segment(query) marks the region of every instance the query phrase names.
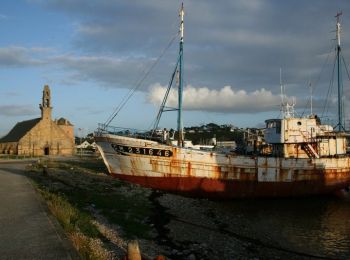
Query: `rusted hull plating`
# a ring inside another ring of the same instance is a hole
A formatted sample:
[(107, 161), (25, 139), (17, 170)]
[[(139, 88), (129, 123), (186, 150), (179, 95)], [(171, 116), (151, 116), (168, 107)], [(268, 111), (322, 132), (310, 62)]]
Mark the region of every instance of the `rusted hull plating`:
[(147, 187), (173, 192), (183, 193), (194, 196), (224, 198), (255, 197), (280, 197), (313, 195), (331, 193), (346, 187), (350, 186), (350, 157), (335, 158), (301, 159), (266, 157), (255, 157), (219, 154), (162, 145), (152, 141), (108, 135), (96, 138), (99, 149), (110, 174), (121, 179)]
[(240, 181), (218, 180), (205, 178), (183, 177), (175, 177), (171, 178), (165, 177), (156, 177), (134, 176), (112, 173), (113, 176), (119, 179), (138, 184), (145, 187), (162, 190), (174, 193), (184, 194), (195, 197), (228, 199), (237, 198), (262, 197), (289, 197), (328, 194), (343, 189), (345, 184), (341, 183), (325, 187), (322, 182), (315, 181), (283, 183), (269, 182)]

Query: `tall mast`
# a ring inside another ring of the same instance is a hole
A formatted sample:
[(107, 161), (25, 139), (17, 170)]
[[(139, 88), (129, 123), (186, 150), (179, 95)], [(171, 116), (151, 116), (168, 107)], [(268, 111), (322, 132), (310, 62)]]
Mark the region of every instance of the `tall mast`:
[(179, 16), (180, 16), (180, 40), (179, 61), (179, 79), (178, 100), (178, 118), (177, 122), (178, 132), (179, 137), (178, 138), (178, 146), (182, 147), (184, 142), (183, 133), (182, 112), (182, 106), (183, 86), (183, 48), (184, 28), (184, 10), (183, 3), (182, 3)]
[(340, 23), (340, 16), (342, 15), (342, 11), (335, 16), (337, 18), (336, 31), (336, 35), (337, 45), (336, 49), (337, 53), (337, 70), (338, 90), (338, 127), (339, 131), (343, 131), (345, 130), (344, 125), (343, 106), (344, 102), (343, 95), (343, 85), (342, 81), (341, 64), (341, 59), (340, 54), (341, 56), (340, 37), (341, 26)]

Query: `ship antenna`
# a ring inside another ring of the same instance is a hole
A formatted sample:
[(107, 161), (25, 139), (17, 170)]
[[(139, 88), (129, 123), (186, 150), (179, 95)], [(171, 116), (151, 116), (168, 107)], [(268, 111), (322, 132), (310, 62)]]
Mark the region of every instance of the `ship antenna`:
[(179, 79), (178, 100), (178, 119), (177, 123), (178, 129), (178, 147), (182, 147), (184, 143), (183, 131), (182, 114), (182, 108), (183, 88), (183, 52), (184, 32), (184, 8), (183, 3), (182, 3), (179, 15), (180, 17), (180, 40), (179, 61)]
[(282, 77), (282, 68), (280, 68), (280, 80), (281, 96), (281, 108), (282, 118), (288, 117), (288, 105), (289, 105), (287, 101), (285, 104), (285, 88), (283, 84)]
[(335, 16), (337, 20), (336, 27), (336, 35), (337, 45), (336, 49), (337, 61), (337, 67), (338, 93), (338, 127), (339, 131), (345, 131), (344, 125), (343, 110), (343, 105), (344, 101), (343, 92), (342, 75), (341, 70), (341, 62), (340, 55), (341, 57), (340, 37), (341, 28), (340, 21), (340, 17), (342, 14), (342, 12), (338, 12), (336, 16)]
[(312, 116), (313, 114), (313, 87), (311, 83), (311, 81), (309, 81), (310, 93), (310, 112)]
[(280, 80), (281, 96), (281, 108), (283, 111), (284, 101), (284, 94), (282, 80), (282, 68), (280, 68)]
[(280, 77), (281, 95), (281, 108), (282, 118), (289, 118), (294, 117), (294, 110), (295, 102), (295, 98), (293, 98), (291, 103), (288, 102), (288, 100), (285, 95), (285, 87), (282, 81), (282, 70), (280, 67)]

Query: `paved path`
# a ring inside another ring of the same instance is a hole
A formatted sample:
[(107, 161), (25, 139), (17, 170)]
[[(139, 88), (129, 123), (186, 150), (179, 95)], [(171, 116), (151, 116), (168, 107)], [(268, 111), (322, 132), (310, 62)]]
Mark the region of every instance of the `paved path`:
[(17, 163), (0, 163), (0, 259), (77, 259), (77, 254), (72, 247), (70, 243), (64, 235), (56, 220), (49, 214), (46, 207), (43, 202), (42, 198), (37, 194), (29, 180), (25, 175), (24, 169), (25, 165), (23, 162)]

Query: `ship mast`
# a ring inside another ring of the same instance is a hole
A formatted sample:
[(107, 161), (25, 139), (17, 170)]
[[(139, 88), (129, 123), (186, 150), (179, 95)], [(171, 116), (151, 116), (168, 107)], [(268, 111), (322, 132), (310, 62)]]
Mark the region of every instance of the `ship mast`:
[(337, 70), (338, 90), (338, 127), (339, 131), (345, 131), (344, 125), (343, 106), (344, 105), (343, 90), (342, 76), (341, 69), (341, 57), (340, 36), (341, 27), (340, 22), (340, 16), (342, 15), (342, 11), (335, 16), (337, 18), (336, 31), (336, 35), (337, 45), (336, 50), (337, 54)]
[(179, 16), (180, 16), (180, 40), (179, 61), (179, 79), (178, 100), (178, 117), (177, 121), (178, 139), (178, 146), (182, 147), (184, 142), (183, 132), (182, 113), (182, 108), (183, 88), (183, 49), (184, 29), (184, 10), (183, 3), (182, 3)]

